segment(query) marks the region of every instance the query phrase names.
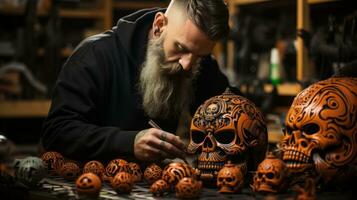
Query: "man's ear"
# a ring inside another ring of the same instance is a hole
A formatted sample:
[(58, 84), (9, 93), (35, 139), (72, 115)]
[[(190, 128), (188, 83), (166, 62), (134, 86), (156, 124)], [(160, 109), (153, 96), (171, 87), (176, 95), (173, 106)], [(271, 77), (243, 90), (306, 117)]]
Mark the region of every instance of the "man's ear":
[(153, 31), (154, 37), (160, 37), (161, 34), (165, 28), (167, 23), (167, 19), (164, 13), (160, 12), (159, 12), (157, 13), (156, 13), (153, 23), (152, 29)]

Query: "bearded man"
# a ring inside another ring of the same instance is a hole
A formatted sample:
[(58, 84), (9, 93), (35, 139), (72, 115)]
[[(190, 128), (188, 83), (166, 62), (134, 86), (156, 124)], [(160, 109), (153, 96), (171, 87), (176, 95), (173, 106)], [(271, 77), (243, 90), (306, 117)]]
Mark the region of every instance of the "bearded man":
[[(185, 146), (183, 140), (176, 134), (179, 121), (188, 122), (185, 113), (193, 113), (203, 101), (215, 95), (221, 94), (228, 85), (226, 78), (220, 73), (217, 63), (210, 55), (216, 42), (227, 35), (229, 30), (228, 23), (228, 10), (223, 0), (172, 0), (167, 9), (154, 8), (141, 10), (120, 19), (113, 29), (104, 33), (85, 39), (76, 49), (73, 54), (65, 63), (60, 73), (55, 87), (50, 111), (44, 123), (41, 141), (46, 151), (57, 151), (69, 158), (79, 160), (97, 160), (106, 161), (116, 158), (122, 158), (149, 161), (167, 158), (183, 157)], [(154, 120), (161, 128), (152, 128), (147, 124), (150, 119)]]

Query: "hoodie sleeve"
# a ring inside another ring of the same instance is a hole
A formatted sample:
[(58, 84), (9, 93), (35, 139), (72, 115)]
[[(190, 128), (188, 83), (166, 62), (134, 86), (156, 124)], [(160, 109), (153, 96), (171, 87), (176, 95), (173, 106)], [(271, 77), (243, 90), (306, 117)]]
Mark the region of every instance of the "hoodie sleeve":
[(133, 156), (133, 146), (135, 137), (138, 131), (128, 131), (122, 130), (118, 127), (100, 126), (100, 122), (98, 113), (100, 113), (100, 105), (102, 104), (106, 89), (108, 86), (108, 78), (110, 78), (106, 65), (102, 63), (102, 59), (98, 59), (98, 52), (95, 51), (95, 42), (88, 40), (79, 45), (75, 52), (64, 65), (58, 77), (53, 93), (52, 102), (49, 114), (44, 123), (41, 140), (43, 147), (48, 151), (50, 150), (57, 151), (69, 158), (79, 160), (90, 160), (94, 159), (101, 160), (108, 160), (120, 156)]

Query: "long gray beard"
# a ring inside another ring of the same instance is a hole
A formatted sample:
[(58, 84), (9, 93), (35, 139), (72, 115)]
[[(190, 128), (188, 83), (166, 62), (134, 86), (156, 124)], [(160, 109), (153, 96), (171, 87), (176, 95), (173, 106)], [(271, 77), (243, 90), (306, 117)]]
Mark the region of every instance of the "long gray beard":
[(191, 81), (198, 75), (199, 67), (198, 61), (189, 73), (185, 72), (179, 63), (169, 63), (165, 62), (165, 56), (163, 48), (163, 42), (166, 34), (162, 34), (160, 38), (156, 39), (151, 39), (149, 42), (145, 61), (140, 75), (139, 88), (143, 98), (143, 109), (149, 117), (164, 119), (171, 117), (178, 118), (182, 112), (188, 108), (192, 100), (193, 93)]

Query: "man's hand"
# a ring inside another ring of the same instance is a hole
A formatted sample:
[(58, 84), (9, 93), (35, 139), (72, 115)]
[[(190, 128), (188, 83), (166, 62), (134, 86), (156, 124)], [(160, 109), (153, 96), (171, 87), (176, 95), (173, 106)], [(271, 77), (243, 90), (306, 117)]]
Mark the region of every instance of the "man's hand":
[(178, 136), (175, 135), (156, 128), (151, 128), (142, 131), (138, 133), (135, 139), (134, 144), (134, 154), (136, 158), (140, 160), (147, 161), (158, 160), (168, 158), (174, 158), (178, 157), (181, 158), (185, 156), (184, 151), (185, 145)]

